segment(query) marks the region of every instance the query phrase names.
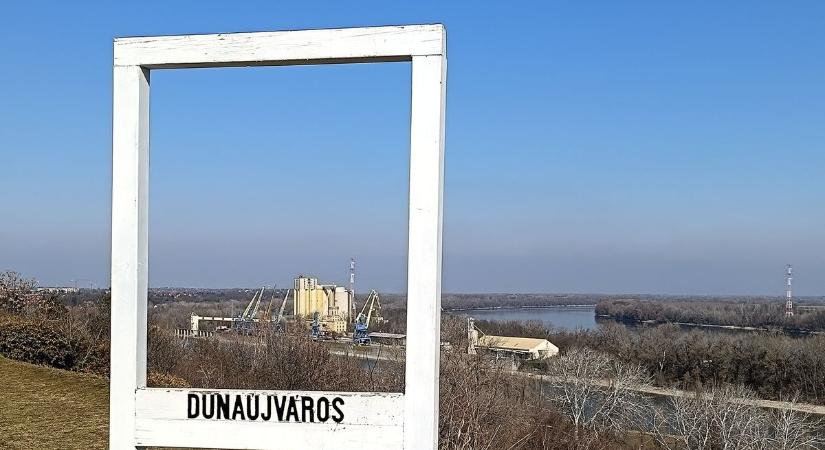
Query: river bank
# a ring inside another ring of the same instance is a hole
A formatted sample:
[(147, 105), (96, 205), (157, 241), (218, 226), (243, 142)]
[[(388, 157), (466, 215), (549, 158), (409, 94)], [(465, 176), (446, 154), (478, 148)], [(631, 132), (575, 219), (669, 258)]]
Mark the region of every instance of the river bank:
[(508, 310), (531, 309), (542, 309), (565, 308), (580, 308), (595, 309), (595, 304), (562, 304), (560, 305), (538, 305), (510, 306), (512, 305), (489, 307), (469, 307), (465, 308), (461, 307), (457, 308), (446, 308), (442, 310), (447, 313), (469, 311), (487, 311)]
[(791, 336), (812, 335), (823, 335), (825, 332), (821, 331), (815, 331), (795, 328), (779, 327), (758, 327), (699, 323), (685, 322), (675, 322), (660, 320), (631, 320), (626, 318), (613, 316), (606, 314), (596, 314), (595, 317), (601, 320), (611, 320), (633, 328), (647, 326), (655, 326), (671, 324), (686, 328), (698, 328), (724, 331), (743, 332), (768, 333), (786, 334)]

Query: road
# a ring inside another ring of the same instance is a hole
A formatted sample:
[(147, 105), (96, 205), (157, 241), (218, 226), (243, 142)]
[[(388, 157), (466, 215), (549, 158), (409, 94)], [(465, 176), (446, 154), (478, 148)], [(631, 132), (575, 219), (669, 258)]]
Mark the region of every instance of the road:
[[(765, 408), (786, 410), (799, 412), (816, 415), (825, 415), (825, 406), (803, 403), (786, 402), (771, 400), (734, 398), (732, 402), (745, 405), (750, 405)], [(681, 397), (690, 397), (695, 395), (693, 391), (688, 391), (671, 388), (663, 388), (650, 385), (638, 385), (631, 388), (634, 391), (650, 395), (670, 397), (672, 396)], [(532, 379), (540, 380), (549, 384), (559, 383), (561, 381), (556, 377), (519, 371), (515, 371), (514, 374)], [(595, 384), (606, 387), (611, 383), (607, 380), (594, 380)]]

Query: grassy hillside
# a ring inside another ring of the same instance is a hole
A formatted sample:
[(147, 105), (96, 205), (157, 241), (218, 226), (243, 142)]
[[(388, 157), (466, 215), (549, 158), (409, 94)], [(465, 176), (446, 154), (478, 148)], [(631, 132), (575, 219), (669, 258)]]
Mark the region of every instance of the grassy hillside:
[(0, 357), (0, 434), (3, 438), (3, 448), (18, 449), (105, 449), (108, 441), (108, 381), (102, 377), (71, 372), (19, 362)]

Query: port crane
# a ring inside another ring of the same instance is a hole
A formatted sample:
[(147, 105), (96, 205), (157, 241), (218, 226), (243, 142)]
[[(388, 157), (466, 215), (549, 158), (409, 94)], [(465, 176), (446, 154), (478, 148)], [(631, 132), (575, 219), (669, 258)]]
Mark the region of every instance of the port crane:
[(273, 292), (271, 296), (268, 304), (267, 307), (264, 312), (262, 318), (265, 321), (271, 321), (272, 315), (272, 310), (277, 293), (277, 292), (278, 291), (273, 288)]
[(233, 328), (238, 332), (249, 334), (252, 332), (253, 323), (256, 321), (255, 318), (259, 310), (261, 301), (266, 287), (262, 287), (260, 291), (257, 291), (244, 310), (233, 322)]
[(274, 322), (276, 331), (280, 332), (284, 332), (284, 316), (283, 316), (286, 304), (289, 297), (290, 290), (288, 289), (284, 295), (284, 297), (275, 320), (272, 320), (272, 307), (274, 302), (275, 296), (274, 292), (270, 302), (270, 303), (265, 313), (264, 319), (270, 322)]
[(266, 288), (266, 286), (262, 287), (260, 291), (255, 291), (253, 297), (241, 313), (230, 317), (199, 316), (195, 314), (191, 314), (190, 319), (190, 330), (193, 334), (199, 332), (200, 322), (205, 321), (230, 323), (229, 327), (219, 326), (216, 331), (231, 330), (244, 334), (252, 334), (256, 323), (271, 323), (275, 322), (276, 331), (283, 331), (285, 305), (291, 290), (287, 290), (280, 308), (276, 319), (272, 319), (272, 311), (278, 293), (273, 284), (273, 292), (268, 304), (262, 313), (260, 318), (258, 317)]
[(377, 291), (371, 290), (360, 313), (358, 315), (354, 325), (353, 339), (353, 343), (363, 345), (367, 345), (371, 343), (369, 335), (369, 327), (374, 314), (376, 324), (381, 323), (382, 319), (380, 315), (380, 299)]

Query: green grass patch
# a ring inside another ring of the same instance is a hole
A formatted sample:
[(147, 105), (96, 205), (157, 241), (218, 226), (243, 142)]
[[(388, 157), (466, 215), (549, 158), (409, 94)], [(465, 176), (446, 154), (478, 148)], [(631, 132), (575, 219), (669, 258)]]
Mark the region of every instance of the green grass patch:
[(3, 438), (2, 448), (19, 449), (105, 449), (108, 445), (108, 406), (109, 391), (108, 380), (98, 376), (67, 371), (15, 361), (0, 356), (0, 434)]

